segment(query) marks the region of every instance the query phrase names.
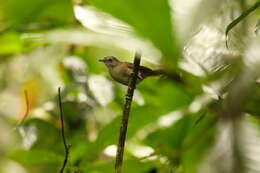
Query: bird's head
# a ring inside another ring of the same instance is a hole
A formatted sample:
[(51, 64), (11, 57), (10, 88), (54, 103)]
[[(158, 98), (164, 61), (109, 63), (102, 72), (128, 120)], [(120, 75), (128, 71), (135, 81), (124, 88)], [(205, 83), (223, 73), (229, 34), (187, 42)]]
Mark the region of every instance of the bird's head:
[(98, 60), (101, 62), (105, 63), (105, 64), (108, 68), (112, 68), (118, 65), (120, 62), (116, 57), (112, 56), (106, 56), (108, 57), (103, 57), (105, 58)]

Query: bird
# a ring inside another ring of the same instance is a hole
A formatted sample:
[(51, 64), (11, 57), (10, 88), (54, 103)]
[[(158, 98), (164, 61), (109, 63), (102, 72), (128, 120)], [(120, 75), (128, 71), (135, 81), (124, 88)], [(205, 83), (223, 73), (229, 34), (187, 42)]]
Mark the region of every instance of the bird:
[[(99, 60), (99, 61), (104, 63), (108, 69), (109, 72), (112, 78), (116, 81), (124, 85), (128, 85), (132, 72), (133, 72), (134, 64), (129, 62), (123, 62), (117, 59), (116, 57), (112, 56), (107, 56), (105, 57)], [(153, 70), (149, 68), (144, 66), (140, 66), (139, 69), (139, 71), (137, 77), (137, 84), (144, 80), (145, 78), (155, 76), (160, 76), (164, 74), (164, 71), (162, 70)]]

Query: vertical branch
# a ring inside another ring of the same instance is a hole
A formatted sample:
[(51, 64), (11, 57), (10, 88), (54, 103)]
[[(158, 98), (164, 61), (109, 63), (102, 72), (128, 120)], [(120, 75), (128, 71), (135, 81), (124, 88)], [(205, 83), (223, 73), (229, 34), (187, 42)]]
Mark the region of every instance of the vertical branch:
[(240, 119), (232, 119), (230, 123), (231, 125), (231, 143), (233, 159), (232, 160), (232, 173), (244, 173), (245, 171), (245, 165), (243, 155), (241, 149), (240, 142), (241, 144), (241, 138), (239, 132), (241, 127), (240, 127), (239, 123)]
[(254, 83), (258, 76), (257, 69), (255, 70), (249, 69), (245, 69), (239, 74), (238, 74), (236, 80), (235, 78), (233, 82), (231, 85), (227, 95), (223, 101), (222, 105), (222, 109), (219, 113), (219, 117), (221, 118), (229, 124), (231, 128), (230, 134), (231, 136), (230, 140), (231, 144), (231, 149), (232, 159), (231, 170), (228, 172), (235, 173), (246, 173), (245, 159), (243, 156), (243, 151), (241, 148), (242, 137), (241, 132), (241, 128), (242, 116), (244, 105), (246, 101), (251, 94)]
[(63, 164), (60, 170), (60, 173), (64, 173), (63, 172), (66, 166), (68, 159), (70, 146), (68, 145), (67, 145), (64, 129), (64, 124), (63, 115), (63, 111), (61, 97), (61, 93), (60, 89), (61, 90), (59, 86), (58, 91), (58, 98), (60, 99), (58, 99), (60, 111), (61, 128), (61, 130), (62, 138), (65, 150), (65, 156)]
[(136, 85), (137, 78), (139, 70), (140, 63), (141, 59), (141, 55), (138, 53), (136, 53), (135, 56), (134, 63), (134, 67), (133, 71), (129, 80), (128, 88), (125, 100), (127, 100), (125, 102), (122, 119), (121, 122), (119, 138), (117, 148), (116, 160), (115, 165), (115, 173), (120, 173), (122, 172), (122, 168), (124, 149), (126, 136), (128, 123), (129, 116), (131, 105), (132, 100), (134, 92)]

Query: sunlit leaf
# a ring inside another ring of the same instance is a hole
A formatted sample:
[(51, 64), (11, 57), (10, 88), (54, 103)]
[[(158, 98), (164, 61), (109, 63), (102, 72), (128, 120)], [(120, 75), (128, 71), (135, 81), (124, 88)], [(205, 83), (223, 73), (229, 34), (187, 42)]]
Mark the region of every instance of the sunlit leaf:
[(155, 46), (159, 48), (165, 56), (166, 58), (170, 59), (175, 62), (179, 55), (180, 50), (178, 49), (178, 45), (172, 33), (172, 25), (171, 21), (170, 8), (167, 0), (141, 0), (143, 1), (135, 0), (115, 0), (111, 1), (101, 0), (93, 0), (89, 1), (86, 1), (104, 11), (118, 18), (134, 27), (138, 33), (147, 38), (151, 40)]
[(6, 32), (0, 35), (0, 56), (3, 55), (13, 55), (19, 53), (24, 53), (30, 51), (39, 46), (43, 44), (42, 43), (38, 41), (28, 38), (22, 38), (24, 37), (20, 34), (16, 32)]
[(14, 33), (8, 33), (10, 34), (1, 35), (0, 38), (0, 54), (7, 54), (20, 52), (22, 49), (22, 41), (19, 36), (20, 35), (18, 35)]

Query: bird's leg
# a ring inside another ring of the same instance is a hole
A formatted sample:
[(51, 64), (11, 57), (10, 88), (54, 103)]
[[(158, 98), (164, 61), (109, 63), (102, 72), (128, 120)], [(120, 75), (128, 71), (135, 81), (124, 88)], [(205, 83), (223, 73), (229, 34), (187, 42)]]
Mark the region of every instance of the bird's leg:
[[(131, 100), (131, 96), (130, 95), (129, 96), (127, 92), (125, 99), (126, 97), (126, 100)], [(130, 79), (131, 78), (132, 78), (134, 74), (133, 70), (132, 72), (131, 70), (129, 77), (130, 75), (129, 81)], [(132, 88), (128, 83), (128, 87), (130, 87), (130, 89), (134, 89), (136, 88)]]
[(127, 99), (125, 100), (130, 100), (131, 99), (131, 95), (130, 97), (127, 93), (125, 97)]

